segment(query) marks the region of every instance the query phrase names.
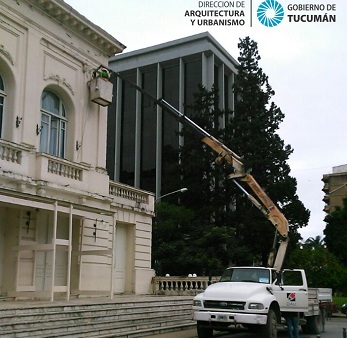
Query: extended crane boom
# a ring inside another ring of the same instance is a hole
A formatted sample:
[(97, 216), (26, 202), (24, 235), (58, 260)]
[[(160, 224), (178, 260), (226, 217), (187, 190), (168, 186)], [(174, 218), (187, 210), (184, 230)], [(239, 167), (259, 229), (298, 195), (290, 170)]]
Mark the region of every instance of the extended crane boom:
[[(286, 250), (288, 243), (288, 221), (257, 182), (252, 175), (245, 172), (243, 164), (240, 157), (225, 145), (202, 128), (163, 99), (157, 99), (142, 88), (131, 82), (118, 73), (108, 69), (111, 74), (118, 77), (143, 94), (151, 98), (153, 102), (169, 113), (178, 121), (195, 133), (201, 140), (218, 154), (215, 162), (219, 164), (225, 162), (232, 167), (234, 172), (228, 176), (243, 192), (247, 197), (270, 221), (275, 227), (277, 232), (282, 236), (282, 241), (275, 257), (274, 252), (269, 258), (268, 265), (280, 270), (285, 257)], [(244, 181), (250, 188), (256, 196), (256, 198), (246, 191), (236, 180)]]

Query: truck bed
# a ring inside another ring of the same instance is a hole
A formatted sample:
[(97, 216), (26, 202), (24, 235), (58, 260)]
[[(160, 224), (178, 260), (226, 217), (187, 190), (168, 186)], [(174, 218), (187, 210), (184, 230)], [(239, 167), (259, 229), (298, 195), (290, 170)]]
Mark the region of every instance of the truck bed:
[(319, 303), (325, 302), (324, 303), (328, 302), (332, 302), (332, 289), (330, 288), (309, 288), (308, 291), (309, 300), (309, 304), (316, 302)]
[(320, 308), (332, 303), (332, 289), (330, 288), (309, 288), (308, 291), (308, 300), (309, 304), (308, 308), (309, 312), (305, 313), (305, 317), (309, 316), (316, 315), (318, 316), (320, 312)]

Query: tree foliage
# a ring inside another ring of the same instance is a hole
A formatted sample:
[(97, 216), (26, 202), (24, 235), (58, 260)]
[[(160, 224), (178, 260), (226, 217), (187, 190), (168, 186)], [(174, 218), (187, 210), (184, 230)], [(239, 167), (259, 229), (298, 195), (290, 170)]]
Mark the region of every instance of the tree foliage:
[(325, 246), (325, 242), (323, 238), (321, 236), (317, 235), (316, 237), (310, 237), (307, 239), (306, 240), (304, 244), (305, 244), (305, 247), (310, 247), (312, 249), (320, 248)]
[(182, 205), (177, 205), (161, 202), (156, 205), (156, 214), (155, 223), (153, 229), (153, 265), (156, 270), (157, 274), (162, 275), (168, 274), (173, 275), (186, 275), (194, 273), (201, 275), (217, 275), (221, 273), (228, 264), (230, 259), (230, 253), (225, 248), (236, 246), (232, 234), (233, 230), (232, 228), (212, 226), (208, 229), (204, 228), (199, 222), (199, 217), (196, 216), (195, 212)]
[(158, 202), (156, 205), (156, 215), (153, 229), (152, 244), (152, 252), (153, 265), (159, 275), (168, 274), (173, 274), (172, 267), (174, 261), (174, 275), (181, 275), (185, 273), (187, 268), (195, 265), (193, 259), (193, 257), (186, 252), (189, 248), (190, 237), (192, 236), (192, 231), (194, 231), (194, 212), (181, 205), (170, 204), (163, 202)]
[(304, 269), (307, 277), (309, 287), (325, 287), (332, 288), (336, 291), (344, 291), (347, 279), (347, 270), (339, 260), (322, 245), (317, 244), (317, 241), (313, 246), (311, 241), (307, 241), (302, 245), (297, 245), (295, 250), (291, 254), (285, 268), (299, 268)]
[[(287, 162), (293, 150), (290, 145), (286, 145), (279, 135), (278, 131), (280, 124), (284, 119), (284, 115), (281, 110), (272, 100), (275, 93), (270, 84), (267, 76), (259, 65), (260, 57), (256, 42), (247, 37), (239, 42), (240, 55), (239, 59), (238, 74), (234, 85), (235, 109), (225, 132), (225, 140), (229, 141), (235, 152), (243, 156), (246, 170), (249, 170), (270, 197), (282, 210), (289, 222), (290, 228), (291, 245), (295, 244), (300, 238), (298, 229), (307, 225), (309, 218), (309, 212), (297, 196), (297, 180), (290, 175), (290, 168)], [(263, 263), (271, 244), (270, 228), (271, 224), (264, 218), (254, 215), (254, 212), (250, 212), (249, 202), (238, 198), (236, 212), (236, 222), (246, 224), (241, 230), (241, 240), (247, 242), (261, 252)], [(249, 234), (255, 234), (251, 238)]]
[[(177, 187), (187, 187), (188, 191), (180, 197), (180, 204), (192, 212), (188, 221), (176, 218), (178, 213), (187, 213), (184, 209), (172, 210), (167, 205), (165, 210), (159, 210), (164, 204), (160, 203), (157, 208), (157, 221), (155, 225), (153, 247), (154, 257), (162, 265), (162, 273), (179, 274), (193, 273), (202, 274), (219, 274), (228, 264), (245, 265), (260, 263), (265, 265), (272, 246), (275, 228), (227, 177), (232, 173), (232, 168), (225, 166), (217, 166), (214, 160), (217, 155), (189, 130), (183, 127), (184, 144), (179, 151), (179, 175), (175, 175), (177, 182), (171, 185)], [(296, 180), (290, 176), (290, 168), (287, 161), (293, 149), (282, 140), (277, 132), (284, 116), (280, 109), (272, 102), (273, 91), (266, 76), (258, 64), (260, 58), (256, 43), (247, 37), (239, 43), (240, 53), (237, 79), (234, 86), (235, 111), (220, 111), (218, 88), (214, 86), (210, 91), (201, 86), (194, 97), (194, 104), (188, 109), (190, 117), (201, 127), (224, 143), (237, 154), (242, 155), (247, 170), (251, 170), (252, 174), (274, 202), (282, 209), (290, 224), (292, 247), (300, 238), (298, 229), (307, 225), (310, 212), (303, 206), (296, 193)], [(166, 224), (165, 217), (172, 217), (171, 224)], [(168, 232), (177, 231), (175, 235)]]
[(345, 249), (347, 241), (347, 197), (343, 199), (343, 207), (338, 207), (331, 214), (327, 215), (325, 219), (326, 225), (324, 232), (326, 245), (330, 252), (334, 254), (342, 262), (347, 266), (347, 253)]

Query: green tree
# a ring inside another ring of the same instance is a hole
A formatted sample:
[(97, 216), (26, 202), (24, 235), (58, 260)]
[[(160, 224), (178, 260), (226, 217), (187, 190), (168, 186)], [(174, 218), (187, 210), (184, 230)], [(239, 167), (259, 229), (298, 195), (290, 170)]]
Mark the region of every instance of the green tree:
[(208, 230), (203, 227), (194, 211), (182, 205), (177, 205), (164, 202), (159, 202), (156, 206), (156, 216), (153, 228), (153, 234), (152, 247), (153, 251), (152, 260), (152, 265), (155, 269), (158, 275), (187, 275), (190, 273), (195, 273), (199, 275), (219, 275), (231, 261), (231, 252), (227, 248), (235, 247), (237, 243), (233, 242), (233, 228), (211, 226)]
[[(289, 222), (291, 242), (292, 247), (301, 237), (297, 229), (308, 225), (309, 213), (297, 196), (297, 183), (295, 178), (290, 175), (290, 168), (287, 162), (293, 151), (290, 145), (286, 145), (278, 134), (279, 127), (284, 118), (283, 111), (271, 100), (275, 93), (269, 83), (268, 77), (259, 65), (260, 56), (256, 42), (248, 37), (241, 39), (238, 46), (240, 50), (238, 73), (234, 86), (235, 110), (230, 117), (224, 139), (231, 143), (234, 151), (243, 157), (246, 170), (249, 170), (270, 197), (282, 210)], [(237, 197), (237, 202), (235, 214), (235, 222), (239, 224), (238, 229), (241, 242), (248, 243), (257, 252), (261, 255), (261, 259), (264, 264), (272, 241), (271, 224), (249, 207), (249, 202)]]
[(306, 240), (304, 244), (309, 247), (313, 249), (324, 247), (325, 243), (323, 238), (321, 236), (317, 235), (316, 237), (310, 237)]
[(347, 270), (335, 256), (322, 246), (313, 247), (310, 243), (307, 244), (297, 245), (295, 250), (291, 253), (285, 268), (299, 268), (304, 269), (307, 277), (308, 283), (310, 287), (327, 287), (335, 289), (333, 290), (344, 290), (347, 276)]
[(347, 196), (343, 200), (343, 207), (337, 207), (335, 211), (325, 217), (326, 226), (324, 230), (325, 240), (326, 245), (329, 251), (335, 255), (342, 262), (347, 266), (347, 253), (345, 248), (347, 241)]
[[(161, 262), (162, 273), (179, 274), (193, 273), (218, 274), (229, 264), (246, 265), (256, 262), (265, 265), (271, 248), (275, 231), (274, 227), (227, 177), (233, 170), (227, 166), (217, 166), (214, 161), (217, 155), (187, 128), (183, 128), (184, 144), (179, 150), (179, 175), (175, 175), (177, 182), (171, 181), (171, 187), (187, 187), (188, 191), (180, 196), (180, 203), (192, 213), (186, 222), (179, 216), (180, 210), (172, 211), (163, 210), (163, 215), (157, 206), (157, 219), (154, 230), (153, 255), (156, 261)], [(213, 87), (210, 91), (201, 86), (194, 96), (194, 104), (190, 107), (186, 107), (186, 113), (196, 123), (213, 136), (222, 140), (230, 149), (243, 156), (245, 165), (274, 202), (278, 204), (290, 222), (291, 238), (290, 245), (294, 247), (301, 237), (297, 230), (307, 225), (310, 212), (303, 206), (296, 193), (296, 180), (290, 176), (290, 168), (287, 161), (293, 150), (289, 145), (285, 145), (277, 133), (280, 124), (283, 120), (285, 114), (271, 101), (274, 92), (268, 82), (268, 78), (258, 64), (260, 57), (255, 42), (247, 38), (239, 42), (240, 54), (237, 80), (234, 87), (235, 97), (235, 108), (233, 112), (220, 110), (218, 88)], [(171, 224), (165, 224), (165, 217), (171, 217)]]
[[(194, 221), (195, 217), (193, 211), (192, 211), (181, 205), (172, 204), (161, 201), (156, 204), (156, 214), (153, 228), (152, 243), (152, 265), (155, 269), (158, 275), (163, 275), (167, 274), (174, 275), (182, 275), (186, 274), (188, 268), (195, 265), (194, 258), (190, 255), (186, 255), (186, 248), (190, 246), (190, 239), (194, 230)], [(184, 256), (184, 260), (181, 258)]]

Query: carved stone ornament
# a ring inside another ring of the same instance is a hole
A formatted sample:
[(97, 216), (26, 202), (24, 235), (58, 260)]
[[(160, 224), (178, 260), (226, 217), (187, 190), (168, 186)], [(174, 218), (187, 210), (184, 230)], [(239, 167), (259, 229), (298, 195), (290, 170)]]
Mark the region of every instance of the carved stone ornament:
[(58, 74), (51, 74), (43, 79), (46, 81), (49, 80), (53, 80), (57, 82), (60, 87), (64, 86), (70, 91), (73, 96), (74, 94), (74, 92), (71, 85), (67, 82), (65, 78), (61, 78)]
[(8, 50), (6, 50), (5, 46), (1, 44), (0, 45), (0, 53), (4, 55), (9, 61), (12, 64), (10, 65), (14, 65), (13, 57), (12, 56)]

